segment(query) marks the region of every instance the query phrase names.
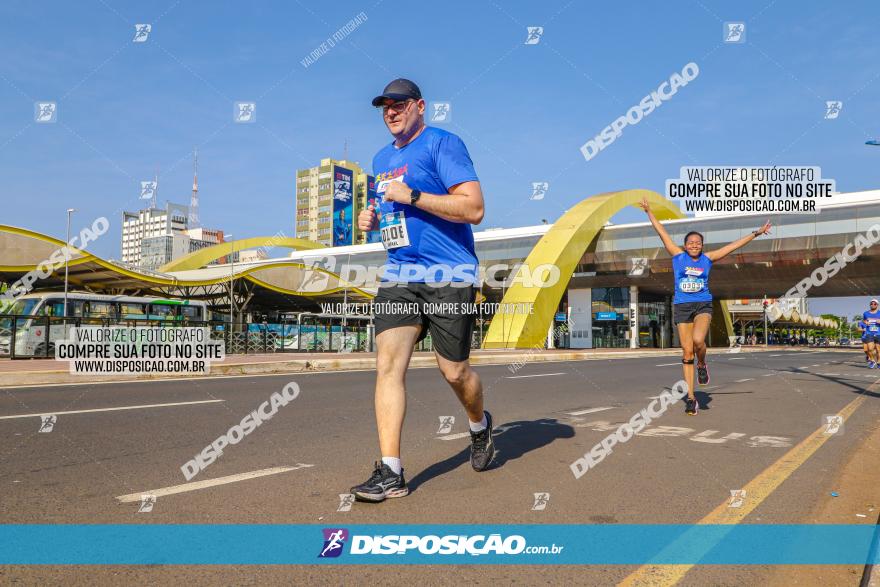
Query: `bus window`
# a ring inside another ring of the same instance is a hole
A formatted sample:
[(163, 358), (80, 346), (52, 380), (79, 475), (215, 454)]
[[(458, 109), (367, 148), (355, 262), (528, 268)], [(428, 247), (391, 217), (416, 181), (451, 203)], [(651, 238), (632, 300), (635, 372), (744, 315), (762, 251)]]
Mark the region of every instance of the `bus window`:
[(113, 305), (111, 302), (93, 301), (89, 301), (87, 313), (88, 317), (97, 318), (108, 318), (113, 317), (114, 313)]
[(125, 319), (147, 319), (146, 305), (142, 303), (122, 302), (120, 304), (120, 318)]
[(48, 299), (43, 305), (39, 312), (40, 315), (56, 317), (60, 317), (64, 315), (64, 301), (57, 299)]
[(203, 320), (200, 306), (180, 306), (181, 314), (185, 319), (192, 320)]
[(37, 298), (28, 298), (26, 299), (21, 299), (16, 301), (4, 311), (4, 314), (15, 315), (31, 315), (40, 300)]
[[(84, 317), (84, 311), (85, 301), (81, 300), (72, 300), (68, 299), (68, 304), (67, 313), (69, 317)], [(63, 315), (63, 300), (62, 303), (62, 313), (56, 315)]]
[(150, 317), (156, 319), (161, 319), (172, 318), (175, 314), (174, 310), (175, 306), (171, 305), (153, 303), (150, 306)]

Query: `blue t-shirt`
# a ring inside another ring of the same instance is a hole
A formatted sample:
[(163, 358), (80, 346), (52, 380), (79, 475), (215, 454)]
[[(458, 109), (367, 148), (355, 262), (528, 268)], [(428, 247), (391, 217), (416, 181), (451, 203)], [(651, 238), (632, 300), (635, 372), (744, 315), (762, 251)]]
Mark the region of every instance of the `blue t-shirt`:
[(866, 327), (866, 337), (880, 337), (880, 311), (871, 312), (866, 310), (863, 314), (863, 321)]
[(867, 328), (866, 324), (862, 321), (858, 321), (858, 327), (861, 331), (862, 329), (861, 338), (863, 342), (866, 339), (867, 335)]
[[(383, 280), (418, 282), (457, 281), (477, 281), (477, 261), (472, 230), (470, 224), (452, 222), (407, 204), (381, 201), (379, 212), (380, 221), (393, 221), (390, 216), (395, 213), (403, 213), (410, 245), (387, 249), (387, 265), (392, 271), (386, 271)], [(394, 147), (393, 142), (379, 151), (373, 159), (372, 164), (379, 198), (383, 197), (388, 180), (401, 180), (409, 187), (428, 194), (445, 195), (455, 185), (469, 181), (479, 181), (466, 147), (460, 137), (441, 129), (427, 126), (413, 141), (401, 148)], [(423, 278), (405, 276), (409, 271), (399, 270), (404, 264), (428, 269), (439, 265), (455, 270), (457, 274), (451, 275), (448, 270), (430, 271)]]
[(701, 253), (700, 257), (695, 261), (685, 251), (673, 257), (672, 262), (675, 281), (675, 290), (673, 303), (678, 304), (694, 302), (711, 302), (712, 298), (708, 283), (712, 262), (706, 255)]

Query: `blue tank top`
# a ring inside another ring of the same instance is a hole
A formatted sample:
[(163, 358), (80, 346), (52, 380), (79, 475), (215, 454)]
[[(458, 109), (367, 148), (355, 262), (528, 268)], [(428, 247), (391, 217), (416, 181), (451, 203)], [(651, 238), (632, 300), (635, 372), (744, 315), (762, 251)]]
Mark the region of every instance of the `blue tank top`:
[(675, 281), (675, 290), (673, 304), (680, 304), (694, 302), (711, 302), (712, 298), (708, 283), (712, 262), (706, 255), (701, 253), (700, 257), (695, 262), (685, 251), (673, 257), (672, 262)]
[(880, 311), (872, 312), (866, 310), (863, 314), (863, 321), (866, 327), (866, 336), (871, 337), (880, 336)]

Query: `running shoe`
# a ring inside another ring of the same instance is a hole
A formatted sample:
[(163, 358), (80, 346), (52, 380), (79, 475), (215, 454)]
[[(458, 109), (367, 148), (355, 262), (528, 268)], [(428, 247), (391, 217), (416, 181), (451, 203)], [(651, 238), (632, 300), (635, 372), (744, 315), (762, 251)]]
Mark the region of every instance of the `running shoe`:
[(484, 411), (487, 421), (487, 427), (482, 431), (476, 433), (471, 431), (471, 462), (472, 466), (475, 471), (482, 471), (487, 469), (491, 463), (495, 453), (494, 443), (492, 438), (493, 424), (491, 415), (488, 411)]
[(710, 379), (709, 375), (708, 366), (705, 364), (699, 365), (697, 367), (698, 383), (701, 385), (707, 385)]
[(395, 474), (387, 464), (376, 462), (374, 466), (374, 472), (366, 482), (350, 488), (357, 501), (378, 503), (388, 498), (395, 498), (407, 496), (409, 492), (401, 469), (401, 474)]
[(876, 368), (876, 363), (873, 361), (869, 360), (868, 363), (868, 367), (869, 369), (873, 369)]
[(685, 413), (688, 415), (696, 415), (699, 409), (698, 403), (696, 399), (687, 398), (686, 403), (686, 408)]

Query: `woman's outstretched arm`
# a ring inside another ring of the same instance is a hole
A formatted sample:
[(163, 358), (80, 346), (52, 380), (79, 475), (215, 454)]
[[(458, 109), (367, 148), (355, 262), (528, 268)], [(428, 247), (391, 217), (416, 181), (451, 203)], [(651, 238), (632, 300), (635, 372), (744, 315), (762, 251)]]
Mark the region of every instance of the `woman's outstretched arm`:
[(646, 212), (653, 227), (661, 239), (666, 249), (670, 255), (675, 256), (683, 252), (683, 250), (674, 243), (661, 223), (656, 218), (650, 208), (650, 205), (647, 198), (643, 198), (638, 205)]
[(724, 258), (729, 254), (733, 252), (752, 241), (760, 235), (768, 233), (771, 227), (770, 221), (768, 219), (762, 227), (743, 237), (717, 250), (706, 253), (707, 257), (714, 262)]

